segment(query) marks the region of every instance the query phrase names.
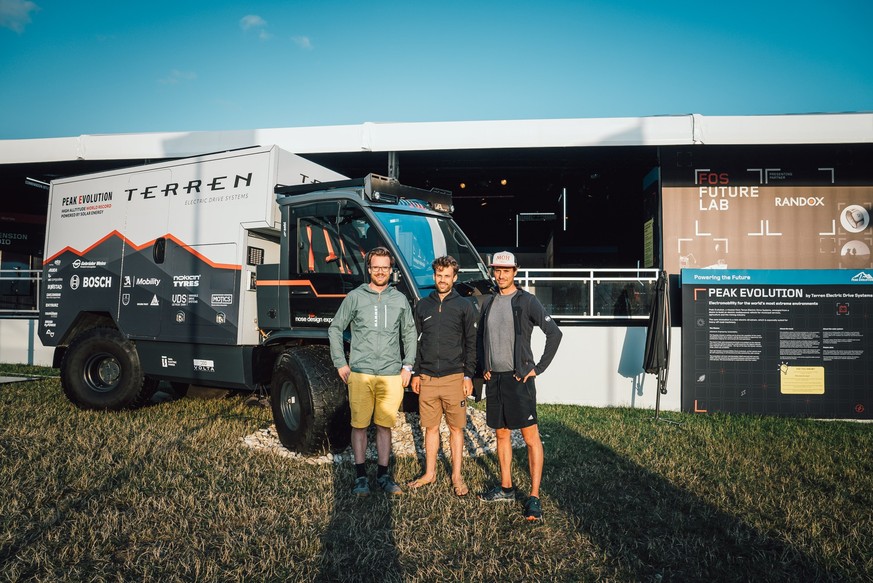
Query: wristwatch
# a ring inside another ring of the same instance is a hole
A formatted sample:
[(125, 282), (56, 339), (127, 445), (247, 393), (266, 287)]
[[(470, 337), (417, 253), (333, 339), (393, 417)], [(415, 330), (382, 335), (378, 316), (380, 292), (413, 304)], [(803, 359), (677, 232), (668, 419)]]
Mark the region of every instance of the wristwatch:
[(413, 370), (412, 366), (408, 365), (403, 365), (403, 367), (402, 368), (411, 373)]

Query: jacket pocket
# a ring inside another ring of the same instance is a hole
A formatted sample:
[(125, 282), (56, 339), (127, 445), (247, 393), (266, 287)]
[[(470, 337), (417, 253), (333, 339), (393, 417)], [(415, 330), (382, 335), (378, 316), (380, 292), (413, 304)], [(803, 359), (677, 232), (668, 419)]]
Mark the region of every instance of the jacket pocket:
[(386, 330), (393, 330), (398, 326), (401, 310), (399, 307), (385, 303), (376, 307), (379, 311), (379, 318), (381, 325), (380, 327)]

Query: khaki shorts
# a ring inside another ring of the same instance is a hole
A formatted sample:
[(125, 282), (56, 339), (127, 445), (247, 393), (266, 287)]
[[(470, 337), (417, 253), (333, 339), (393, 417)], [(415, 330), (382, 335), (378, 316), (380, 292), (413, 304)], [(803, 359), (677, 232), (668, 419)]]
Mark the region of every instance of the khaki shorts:
[(397, 414), (403, 399), (403, 388), (400, 374), (383, 376), (351, 372), (348, 381), (348, 390), (351, 413), (351, 426), (359, 429), (368, 427), (372, 421), (377, 425), (390, 428), (394, 426)]
[(421, 384), (419, 398), (419, 406), (421, 425), (426, 428), (439, 426), (442, 414), (446, 415), (446, 422), (449, 426), (457, 428), (464, 428), (467, 422), (466, 413), (466, 398), (463, 387), (463, 373), (458, 373), (441, 377), (433, 377), (425, 374), (420, 375)]

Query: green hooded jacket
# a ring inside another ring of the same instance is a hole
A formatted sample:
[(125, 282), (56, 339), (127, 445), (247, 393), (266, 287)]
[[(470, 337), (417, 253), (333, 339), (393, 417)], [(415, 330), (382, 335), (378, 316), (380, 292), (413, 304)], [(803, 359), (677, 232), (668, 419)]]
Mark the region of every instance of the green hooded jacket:
[[(367, 284), (363, 284), (348, 294), (341, 304), (328, 330), (331, 355), (334, 366), (339, 369), (348, 364), (353, 372), (377, 375), (399, 375), (403, 365), (413, 366), (416, 357), (417, 333), (411, 308), (405, 296), (391, 285), (382, 292), (376, 292)], [(351, 343), (350, 360), (346, 362), (343, 340), (343, 332), (350, 327), (351, 331)], [(401, 337), (403, 344), (403, 359), (400, 348)]]

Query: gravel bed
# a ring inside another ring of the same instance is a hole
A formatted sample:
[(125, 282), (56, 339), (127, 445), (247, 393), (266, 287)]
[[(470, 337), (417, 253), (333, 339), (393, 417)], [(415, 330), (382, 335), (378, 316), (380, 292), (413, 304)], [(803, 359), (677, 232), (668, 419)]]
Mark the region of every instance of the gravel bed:
[[(241, 438), (244, 445), (257, 451), (268, 453), (309, 464), (351, 463), (353, 459), (352, 451), (350, 446), (341, 452), (322, 455), (304, 455), (287, 449), (280, 443), (274, 424)], [(424, 456), (424, 439), (418, 413), (410, 412), (406, 413), (400, 412), (392, 432), (393, 456)], [(487, 427), (483, 411), (468, 406), (467, 424), (464, 430), (464, 457), (475, 457), (496, 453), (496, 439), (493, 430)], [(440, 457), (447, 456), (449, 451), (449, 430), (444, 420), (440, 426), (441, 442)], [(372, 426), (368, 431), (368, 448), (366, 454), (367, 460), (376, 460), (377, 456), (374, 437), (375, 431)], [(520, 431), (514, 429), (511, 434), (512, 446), (517, 449), (525, 446)]]

